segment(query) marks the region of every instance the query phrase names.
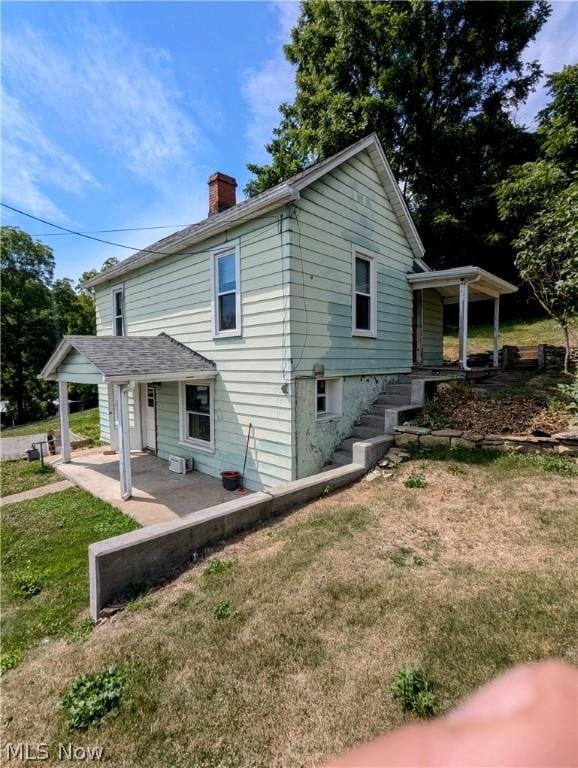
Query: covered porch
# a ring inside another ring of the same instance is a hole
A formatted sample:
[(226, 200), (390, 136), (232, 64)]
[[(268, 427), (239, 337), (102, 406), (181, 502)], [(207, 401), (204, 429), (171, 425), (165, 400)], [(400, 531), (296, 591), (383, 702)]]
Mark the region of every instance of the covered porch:
[[(213, 380), (217, 375), (216, 364), (162, 332), (157, 336), (145, 337), (65, 336), (41, 373), (41, 377), (58, 382), (60, 423), (62, 436), (61, 465), (71, 463), (71, 449), (69, 437), (68, 387), (70, 383), (106, 385), (108, 389), (108, 400), (111, 452), (93, 471), (109, 478), (116, 492), (113, 497), (116, 503), (119, 497), (126, 503), (133, 496), (134, 450), (143, 456), (142, 449), (149, 448), (154, 455), (157, 451), (156, 405), (156, 390), (165, 382), (189, 382)], [(166, 462), (155, 458), (157, 474), (162, 466), (167, 477), (172, 475)], [(206, 496), (197, 508), (207, 506)], [(99, 485), (98, 478), (93, 478), (94, 487)], [(138, 479), (143, 484), (146, 472)], [(213, 478), (207, 478), (220, 486), (219, 482)], [(141, 460), (138, 466), (143, 467), (146, 463)], [(111, 487), (109, 482), (106, 486), (107, 494)], [(144, 488), (145, 494), (152, 495)], [(178, 478), (187, 476), (174, 475)], [(107, 497), (97, 492), (103, 498)]]
[[(464, 371), (468, 371), (468, 308), (470, 302), (493, 301), (493, 368), (499, 368), (499, 334), (500, 312), (500, 296), (518, 291), (516, 286), (478, 267), (469, 266), (443, 270), (432, 270), (409, 274), (408, 280), (414, 292), (414, 306), (423, 306), (423, 290), (433, 289), (440, 295), (444, 305), (459, 304), (459, 324), (458, 329), (459, 351), (459, 368)], [(421, 298), (416, 301), (416, 293)]]

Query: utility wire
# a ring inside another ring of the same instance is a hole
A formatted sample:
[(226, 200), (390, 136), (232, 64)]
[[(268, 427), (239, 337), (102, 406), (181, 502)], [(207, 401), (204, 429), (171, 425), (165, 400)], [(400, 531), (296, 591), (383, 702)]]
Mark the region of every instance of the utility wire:
[[(189, 225), (183, 224), (177, 225), (163, 225), (144, 227), (123, 228), (111, 229), (105, 229), (80, 232), (81, 235), (88, 234), (115, 233), (118, 232), (126, 232), (163, 229), (167, 228), (172, 229), (184, 228)], [(29, 233), (31, 237), (63, 236), (66, 236), (77, 233), (69, 232), (44, 232), (42, 233)]]
[[(0, 203), (1, 206), (7, 209), (31, 219), (35, 220), (60, 230), (68, 234), (76, 235), (80, 237), (112, 246), (129, 250), (139, 253), (146, 253), (162, 255), (171, 255), (171, 252), (162, 251), (144, 248), (140, 248), (114, 242), (108, 240), (84, 233), (66, 228), (44, 219), (38, 217), (4, 203)], [(232, 225), (236, 225), (255, 217), (238, 218)], [(201, 249), (200, 251), (190, 252), (178, 252), (182, 255), (194, 255), (207, 249)], [(273, 219), (277, 220), (277, 217), (258, 217), (263, 219)], [(270, 225), (267, 224), (254, 231), (251, 234)]]

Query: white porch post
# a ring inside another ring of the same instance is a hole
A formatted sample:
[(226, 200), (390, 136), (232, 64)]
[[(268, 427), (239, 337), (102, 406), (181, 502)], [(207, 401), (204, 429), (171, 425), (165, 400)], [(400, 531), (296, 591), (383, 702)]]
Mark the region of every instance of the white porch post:
[(498, 369), (499, 361), (499, 312), (500, 300), (498, 295), (494, 300), (494, 317), (493, 340), (493, 367)]
[(126, 385), (114, 385), (115, 399), (116, 403), (118, 426), (117, 434), (119, 458), (119, 465), (121, 497), (125, 500), (130, 498), (132, 494), (132, 481), (131, 470), (130, 447), (128, 400), (128, 389)]
[(462, 369), (468, 370), (467, 359), (468, 335), (468, 283), (462, 279), (459, 286), (459, 364)]
[(68, 390), (68, 383), (64, 381), (58, 381), (59, 393), (59, 410), (61, 437), (61, 458), (64, 463), (69, 463), (71, 459), (70, 432), (69, 431), (69, 413)]

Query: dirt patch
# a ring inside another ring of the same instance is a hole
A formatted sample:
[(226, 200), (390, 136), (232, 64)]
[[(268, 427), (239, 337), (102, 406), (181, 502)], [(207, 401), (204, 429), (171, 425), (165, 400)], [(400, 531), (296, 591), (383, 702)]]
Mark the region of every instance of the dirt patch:
[(562, 399), (554, 403), (546, 401), (544, 397), (534, 397), (524, 393), (504, 392), (493, 394), (462, 383), (458, 383), (439, 388), (432, 400), (427, 403), (422, 414), (416, 421), (418, 425), (433, 429), (448, 428), (494, 434), (534, 434), (549, 435), (565, 430), (571, 422), (572, 414)]

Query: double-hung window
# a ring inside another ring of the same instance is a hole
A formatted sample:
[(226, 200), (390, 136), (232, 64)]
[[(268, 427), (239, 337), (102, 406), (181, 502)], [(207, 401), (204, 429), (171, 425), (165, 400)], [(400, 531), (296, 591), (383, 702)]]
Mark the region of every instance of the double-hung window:
[(180, 390), (181, 440), (186, 443), (211, 450), (214, 446), (214, 426), (213, 387), (211, 382), (193, 384), (181, 383)]
[(118, 286), (112, 289), (113, 333), (116, 336), (125, 336), (125, 317), (124, 286)]
[(240, 276), (239, 255), (238, 243), (212, 252), (212, 275), (213, 295), (212, 299), (213, 311), (213, 328), (215, 337), (241, 336)]
[(352, 335), (369, 336), (376, 336), (377, 330), (377, 310), (376, 301), (377, 297), (376, 272), (376, 262), (374, 256), (354, 250), (352, 261)]

